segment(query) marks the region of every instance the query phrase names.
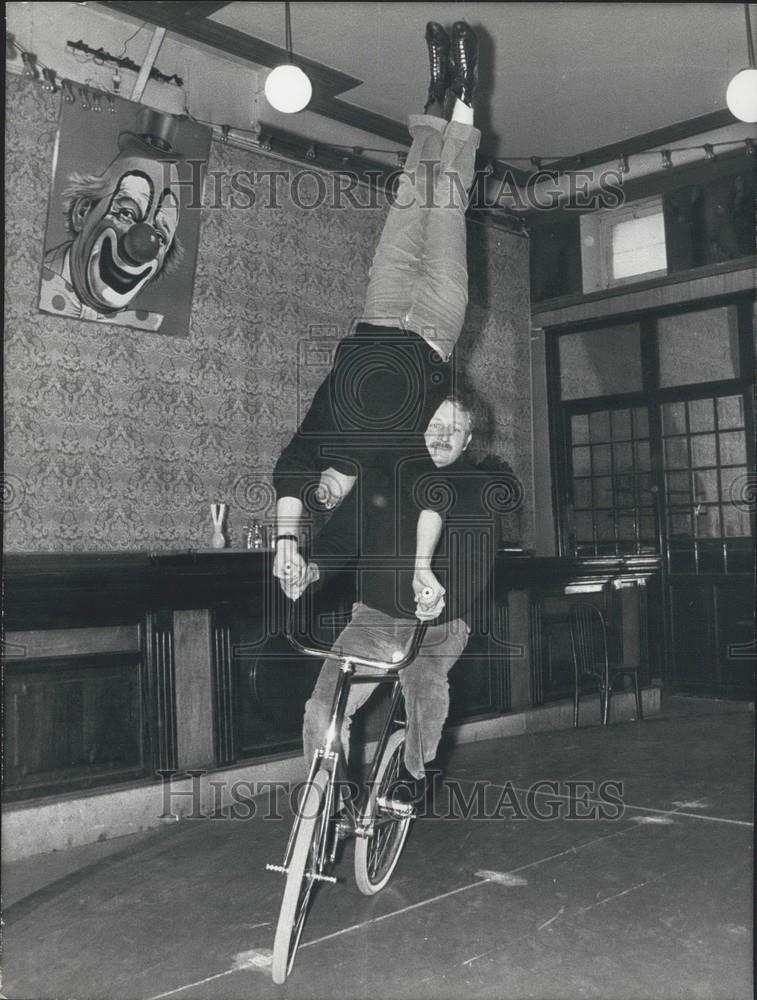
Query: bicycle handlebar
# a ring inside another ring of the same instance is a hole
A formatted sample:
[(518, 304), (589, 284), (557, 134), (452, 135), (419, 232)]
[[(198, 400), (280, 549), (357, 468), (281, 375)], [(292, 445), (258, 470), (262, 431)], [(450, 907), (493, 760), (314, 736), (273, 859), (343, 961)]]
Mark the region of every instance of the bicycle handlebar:
[(292, 646), (299, 652), (314, 656), (324, 656), (342, 661), (383, 670), (398, 670), (408, 666), (415, 658), (428, 628), (428, 623), (417, 619), (411, 641), (407, 650), (400, 660), (393, 662), (385, 661), (336, 652), (328, 646), (321, 647), (304, 645), (296, 637), (294, 627), (294, 620), (295, 602), (290, 602), (287, 614), (285, 629), (285, 635)]

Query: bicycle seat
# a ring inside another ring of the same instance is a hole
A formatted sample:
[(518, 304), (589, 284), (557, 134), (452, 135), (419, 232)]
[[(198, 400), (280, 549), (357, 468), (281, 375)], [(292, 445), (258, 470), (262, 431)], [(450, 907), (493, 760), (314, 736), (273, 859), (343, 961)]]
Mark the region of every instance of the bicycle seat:
[(312, 646), (301, 643), (295, 634), (294, 627), (294, 601), (288, 609), (285, 628), (285, 634), (291, 644), (297, 651), (311, 656), (326, 657), (341, 661), (343, 665), (348, 662), (354, 665), (367, 667), (389, 672), (396, 672), (407, 666), (415, 659), (427, 630), (428, 624), (417, 619), (411, 641), (406, 651), (399, 649), (394, 651), (390, 661), (376, 659), (354, 654), (339, 652), (328, 646)]

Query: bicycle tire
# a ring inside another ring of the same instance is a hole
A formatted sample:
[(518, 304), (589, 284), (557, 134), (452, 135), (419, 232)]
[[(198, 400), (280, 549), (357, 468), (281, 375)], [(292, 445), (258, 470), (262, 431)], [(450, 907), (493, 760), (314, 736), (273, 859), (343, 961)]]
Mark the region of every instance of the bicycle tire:
[(374, 828), (369, 836), (358, 837), (355, 847), (354, 863), (355, 877), (358, 888), (364, 895), (372, 895), (384, 888), (394, 871), (404, 845), (412, 818), (395, 816), (381, 809), (377, 801), (386, 791), (390, 783), (396, 776), (404, 754), (405, 730), (397, 730), (388, 740), (377, 771), (376, 778), (361, 816), (361, 822)]
[(299, 810), (301, 817), (299, 827), (293, 848), (275, 935), (272, 962), (272, 979), (277, 984), (283, 984), (291, 971), (303, 928), (314, 883), (312, 878), (314, 859), (318, 855), (319, 841), (318, 832), (324, 835), (328, 827), (328, 818), (322, 815), (327, 786), (330, 778), (327, 772), (321, 768), (316, 774), (308, 789)]

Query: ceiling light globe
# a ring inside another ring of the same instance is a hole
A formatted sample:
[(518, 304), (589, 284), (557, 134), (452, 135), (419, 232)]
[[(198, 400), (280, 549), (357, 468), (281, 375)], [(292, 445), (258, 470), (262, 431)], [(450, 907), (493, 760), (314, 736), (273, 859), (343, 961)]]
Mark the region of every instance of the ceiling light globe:
[(748, 68), (742, 70), (733, 77), (727, 89), (726, 100), (728, 108), (736, 118), (744, 122), (751, 123), (757, 122), (757, 68)]
[(286, 114), (296, 113), (304, 109), (310, 101), (312, 94), (312, 85), (306, 74), (297, 66), (290, 64), (286, 64), (276, 67), (271, 71), (266, 80), (264, 90), (266, 98), (271, 106), (276, 110)]

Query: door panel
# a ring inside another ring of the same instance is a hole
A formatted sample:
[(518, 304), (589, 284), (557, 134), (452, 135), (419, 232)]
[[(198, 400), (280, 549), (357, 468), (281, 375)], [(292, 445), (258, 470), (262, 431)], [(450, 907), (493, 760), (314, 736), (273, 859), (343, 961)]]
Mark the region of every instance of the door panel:
[(753, 698), (755, 670), (757, 666), (754, 631), (754, 589), (752, 580), (739, 576), (720, 581), (716, 585), (714, 595), (720, 689), (725, 697), (736, 698)]
[(744, 399), (742, 394), (708, 395), (660, 404), (664, 489), (663, 509), (674, 684), (680, 689), (729, 697), (751, 697), (751, 671), (755, 662), (747, 647), (753, 624), (751, 576), (744, 572), (744, 555), (750, 548), (751, 525), (748, 513), (738, 501), (740, 487), (745, 482), (747, 444)]
[(695, 577), (681, 576), (674, 585), (670, 584), (671, 642), (673, 657), (673, 684), (676, 689), (700, 694), (717, 693), (717, 679), (713, 670), (710, 636), (713, 630), (711, 590)]

